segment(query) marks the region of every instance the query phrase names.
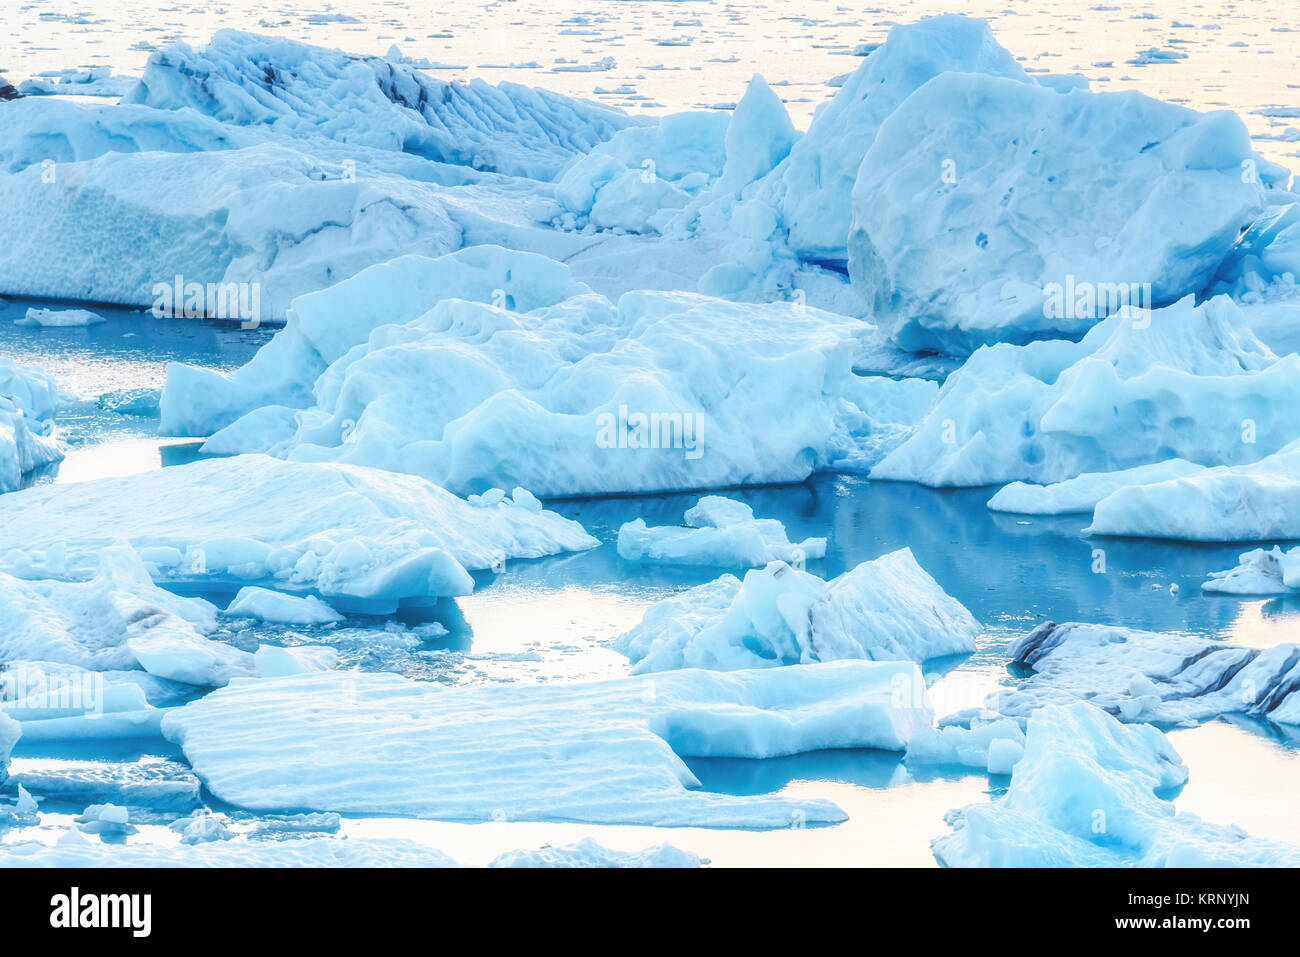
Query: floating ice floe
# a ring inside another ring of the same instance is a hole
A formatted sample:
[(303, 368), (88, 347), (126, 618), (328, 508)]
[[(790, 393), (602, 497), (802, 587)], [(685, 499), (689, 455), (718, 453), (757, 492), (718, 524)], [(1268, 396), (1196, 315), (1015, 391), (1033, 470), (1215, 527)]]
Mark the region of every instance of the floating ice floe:
[(904, 749), (916, 728), (931, 723), (920, 672), (911, 662), (840, 662), (728, 673), (690, 670), (590, 683), (437, 687), (386, 674), (333, 673), (238, 682), (167, 714), (162, 730), (178, 744), (207, 787), (224, 801), (250, 809), (310, 809), (462, 820), (572, 820), (592, 822), (768, 828), (845, 819), (842, 811), (830, 802), (778, 795), (738, 796), (704, 792), (681, 756), (770, 757), (826, 748)]
[(1187, 769), (1166, 737), (1151, 725), (1124, 725), (1088, 703), (1043, 707), (1029, 719), (1023, 757), (1015, 764), (1006, 794), (989, 803), (972, 805), (949, 813), (946, 819), (954, 831), (931, 842), (937, 861), (949, 867), (1062, 867), (1300, 866), (1300, 848), (1251, 837), (1237, 827), (1214, 825), (1191, 814), (1181, 813), (1163, 796), (1187, 781)]
[(442, 162), (537, 179), (550, 179), (569, 162), (635, 121), (616, 108), (514, 83), (442, 81), (388, 58), (356, 55), (286, 39), (222, 29), (201, 49), (177, 42), (151, 55), (139, 84), (123, 101), (168, 110), (193, 109), (229, 125), (265, 127), (293, 138), (315, 133), (349, 144), (410, 153)]
[(22, 327), (52, 327), (56, 328), (73, 327), (84, 327), (105, 322), (103, 317), (90, 311), (77, 309), (59, 310), (36, 308), (29, 308), (23, 318), (14, 320), (14, 325)]
[(743, 582), (730, 574), (650, 606), (639, 625), (616, 640), (614, 647), (633, 661), (635, 674), (689, 667), (727, 670), (768, 667), (849, 658), (922, 662), (935, 657), (973, 652), (982, 627), (961, 604), (951, 597), (917, 564), (909, 549), (902, 549), (861, 565), (828, 582), (779, 562), (747, 572)]
[[(855, 358), (879, 342), (878, 331), (868, 323), (792, 303), (740, 304), (684, 293), (628, 292), (616, 305), (578, 289), (563, 265), (498, 249), (470, 249), (435, 261), (409, 257), (365, 271), (333, 288), (295, 300), (289, 326), (232, 376), (173, 365), (162, 398), (162, 430), (174, 434), (202, 434), (225, 425), (204, 446), (209, 453), (260, 451), (293, 460), (357, 463), (421, 475), (459, 493), (520, 485), (541, 496), (655, 491), (797, 481), (822, 468), (864, 469), (905, 437), (938, 392), (934, 382), (856, 374)], [(492, 286), (504, 271), (512, 278), (506, 286)], [(754, 422), (778, 423), (775, 429), (754, 429)]]
[(53, 419), (63, 399), (51, 376), (35, 366), (19, 365), (9, 358), (0, 358), (0, 494), (21, 487), (24, 477), (34, 471), (61, 461), (64, 456), (63, 446), (53, 435)]
[(1014, 688), (994, 693), (987, 704), (1003, 715), (1026, 717), (1043, 705), (1083, 699), (1123, 720), (1189, 726), (1226, 714), (1241, 714), (1287, 725), (1300, 724), (1300, 645), (1289, 643), (1264, 649), (1234, 645), (1195, 635), (1145, 632), (1116, 626), (1070, 623), (1058, 625), (1049, 621), (1013, 644), (1008, 651), (1013, 662), (1033, 669), (1033, 674)]
[(1130, 485), (1151, 484), (1202, 473), (1206, 467), (1180, 459), (1169, 460), (1111, 472), (1088, 472), (1055, 484), (1043, 485), (1014, 482), (1003, 487), (986, 503), (989, 509), (1002, 512), (1039, 515), (1057, 515), (1092, 512), (1099, 501), (1116, 491)]
[(554, 513), (505, 504), (498, 508), (477, 508), (423, 479), (361, 467), (287, 462), (259, 455), (201, 461), (134, 476), (32, 488), (0, 497), (0, 540), (22, 544), (0, 554), (0, 567), (25, 577), (85, 577), (98, 565), (100, 550), (121, 538), (140, 551), (156, 581), (212, 587), (234, 584), (274, 584), (278, 590), (319, 593), (336, 606), (342, 603), (389, 611), (404, 602), (430, 602), (440, 597), (468, 594), (474, 586), (468, 570), (488, 569), (512, 558), (536, 558), (598, 545), (579, 525)]
[(771, 562), (792, 563), (801, 567), (805, 561), (825, 558), (827, 542), (826, 538), (810, 538), (798, 543), (790, 542), (784, 525), (776, 519), (756, 519), (751, 508), (743, 502), (715, 495), (702, 498), (684, 514), (685, 526), (649, 526), (640, 518), (624, 524), (618, 532), (617, 548), (619, 556), (625, 560), (652, 563), (723, 567), (761, 567)]
[[(1300, 540), (1300, 439), (1277, 452), (1251, 464), (1208, 469), (1180, 478), (1154, 482), (1128, 484), (1116, 490), (1097, 503), (1091, 525), (1085, 531), (1091, 534), (1218, 542), (1288, 540)], [(1292, 406), (1277, 408), (1270, 417), (1273, 421), (1291, 419), (1300, 409)]]
[(946, 380), (932, 409), (914, 432), (871, 470), (873, 478), (916, 481), (933, 486), (964, 486), (1012, 482), (1056, 483), (1087, 473), (1129, 469), (1177, 458), (1205, 466), (1250, 464), (1300, 438), (1300, 355), (1279, 358), (1253, 334), (1240, 308), (1224, 295), (1195, 306), (1190, 298), (1149, 313), (1127, 307), (1094, 327), (1078, 343), (1053, 339), (1020, 346), (1000, 344), (979, 350)]
[(1148, 307), (1168, 304), (1205, 288), (1243, 230), (1263, 212), (1269, 185), (1284, 186), (1290, 175), (1255, 156), (1244, 123), (1230, 111), (1202, 114), (1135, 93), (1056, 92), (1035, 84), (993, 76), (945, 73), (926, 83), (884, 120), (862, 163), (854, 189), (854, 223), (848, 238), (852, 282), (871, 306), (871, 314), (903, 348), (965, 354), (985, 344), (1081, 333), (1125, 305)]
[(5, 102), (21, 98), (22, 94), (10, 83), (2, 76), (0, 76), (0, 102)]
[(241, 589), (222, 613), (227, 616), (257, 619), (268, 622), (301, 625), (315, 625), (335, 623), (345, 619), (313, 594), (301, 597), (254, 586)]
[(1207, 581), (1201, 586), (1203, 591), (1210, 593), (1252, 596), (1287, 594), (1300, 590), (1300, 547), (1285, 551), (1280, 547), (1276, 546), (1271, 549), (1256, 549), (1239, 555), (1239, 564), (1233, 568), (1212, 573)]

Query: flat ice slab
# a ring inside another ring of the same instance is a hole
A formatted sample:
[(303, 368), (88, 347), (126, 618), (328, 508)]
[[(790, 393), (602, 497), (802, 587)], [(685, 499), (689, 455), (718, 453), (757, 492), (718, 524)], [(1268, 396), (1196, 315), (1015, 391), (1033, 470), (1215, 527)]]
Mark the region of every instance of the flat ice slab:
[(248, 809), (308, 809), (463, 820), (570, 820), (605, 823), (775, 828), (845, 819), (842, 811), (827, 801), (778, 796), (735, 796), (704, 792), (680, 755), (764, 758), (826, 748), (904, 749), (915, 728), (931, 723), (919, 672), (913, 663), (842, 662), (730, 673), (692, 670), (590, 683), (442, 688), (386, 674), (331, 673), (240, 682), (167, 714), (163, 734), (177, 742), (204, 783), (221, 799)]
[(598, 545), (577, 523), (548, 511), (537, 512), (506, 500), (493, 507), (477, 507), (422, 479), (368, 468), (319, 463), (291, 463), (259, 455), (201, 461), (134, 476), (32, 488), (0, 497), (0, 540), (15, 544), (0, 556), (0, 566), (25, 577), (83, 577), (96, 567), (100, 550), (122, 538), (140, 551), (158, 582), (199, 584), (271, 584), (283, 590), (316, 591), (327, 598), (368, 603), (375, 609), (469, 593), (474, 585), (468, 570), (486, 569), (512, 558), (535, 558)]
[(648, 527), (642, 518), (624, 524), (618, 532), (617, 551), (624, 560), (651, 563), (722, 567), (758, 567), (777, 561), (801, 566), (805, 561), (824, 559), (827, 543), (825, 537), (810, 538), (798, 543), (790, 542), (783, 523), (774, 519), (756, 519), (751, 508), (742, 502), (720, 496), (706, 496), (684, 514), (685, 527), (667, 526)]

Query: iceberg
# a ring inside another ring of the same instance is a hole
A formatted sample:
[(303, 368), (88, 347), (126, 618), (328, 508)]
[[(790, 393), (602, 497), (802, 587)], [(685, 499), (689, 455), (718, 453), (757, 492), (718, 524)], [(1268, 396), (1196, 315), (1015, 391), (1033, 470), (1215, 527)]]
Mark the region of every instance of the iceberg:
[(791, 563), (801, 568), (806, 560), (818, 560), (826, 557), (826, 538), (809, 538), (799, 543), (791, 543), (783, 524), (776, 519), (756, 519), (751, 508), (743, 502), (721, 496), (706, 496), (685, 512), (685, 527), (662, 526), (649, 527), (639, 518), (620, 526), (617, 542), (618, 556), (629, 561), (702, 566), (755, 568), (774, 562)]
[(0, 710), (0, 785), (8, 780), (8, 764), (13, 748), (22, 735), (21, 724)]
[(14, 325), (22, 327), (52, 327), (56, 328), (73, 327), (84, 327), (101, 323), (106, 321), (103, 317), (87, 310), (57, 310), (34, 308), (29, 308), (23, 318), (14, 320)]
[(1124, 725), (1086, 702), (1063, 707), (1045, 706), (1028, 721), (1024, 757), (1015, 764), (1006, 794), (988, 804), (967, 806), (946, 816), (953, 832), (932, 841), (932, 850), (940, 864), (951, 867), (1121, 867), (1300, 866), (1300, 847), (1252, 838), (1239, 828), (1213, 824), (1178, 810), (1163, 795), (1185, 783), (1188, 771), (1166, 737), (1150, 725)]
[[(460, 494), (519, 485), (541, 496), (629, 493), (802, 481), (817, 469), (865, 469), (906, 436), (939, 390), (934, 382), (856, 374), (855, 359), (879, 340), (871, 324), (794, 303), (739, 304), (688, 293), (637, 292), (624, 294), (615, 305), (575, 284), (564, 265), (486, 246), (434, 260), (409, 257), (369, 269), (331, 289), (295, 300), (289, 325), (245, 367), (230, 376), (173, 365), (162, 398), (162, 430), (168, 434), (212, 435), (204, 449), (210, 453), (263, 452), (292, 460), (355, 463), (423, 476)], [(753, 422), (780, 422), (779, 429), (754, 430)], [(496, 286), (504, 272), (513, 282)]]
[(1080, 334), (1124, 306), (1148, 308), (1170, 304), (1207, 286), (1242, 231), (1264, 211), (1268, 187), (1284, 186), (1290, 175), (1255, 156), (1245, 124), (1229, 110), (1203, 114), (1134, 93), (1094, 93), (1079, 88), (1065, 93), (1005, 77), (948, 72), (928, 81), (885, 118), (861, 164), (853, 190), (854, 222), (848, 237), (850, 276), (878, 321), (904, 349), (965, 355), (986, 344)]
[(1300, 547), (1286, 551), (1275, 545), (1272, 549), (1255, 549), (1239, 555), (1239, 564), (1233, 568), (1213, 573), (1201, 587), (1207, 593), (1253, 596), (1288, 594), (1300, 589)]
[(17, 364), (10, 358), (0, 357), (0, 494), (21, 488), (25, 476), (37, 470), (61, 461), (64, 456), (62, 444), (53, 437), (53, 419), (63, 399), (51, 376), (35, 366)]
[(336, 672), (237, 682), (165, 715), (162, 733), (178, 744), (205, 785), (222, 800), (252, 810), (304, 809), (459, 820), (565, 820), (605, 823), (772, 828), (845, 819), (842, 810), (827, 801), (781, 795), (739, 796), (704, 792), (680, 756), (771, 757), (824, 748), (904, 749), (915, 728), (931, 723), (920, 672), (911, 662), (844, 661), (730, 673), (689, 670), (587, 683), (437, 687), (386, 674)]
[(748, 572), (742, 582), (730, 574), (650, 606), (639, 625), (615, 640), (614, 648), (632, 659), (634, 674), (689, 668), (732, 670), (845, 659), (898, 660), (920, 663), (932, 658), (973, 652), (982, 627), (959, 602), (947, 595), (904, 548), (860, 565), (828, 582), (778, 561)]
[(891, 27), (886, 42), (872, 52), (844, 83), (831, 101), (817, 111), (806, 135), (791, 147), (789, 157), (772, 172), (759, 195), (776, 205), (788, 233), (788, 246), (802, 260), (845, 263), (849, 257), (847, 243), (854, 213), (852, 194), (860, 169), (885, 119), (930, 79), (943, 73), (986, 74), (1028, 82), (1027, 75), (1012, 55), (997, 43), (985, 21), (956, 15), (945, 15)]
[(946, 380), (932, 409), (913, 432), (871, 469), (872, 478), (919, 482), (931, 486), (972, 486), (1020, 481), (1051, 485), (1087, 473), (1130, 469), (1178, 458), (1202, 466), (1245, 465), (1260, 460), (1300, 438), (1300, 355), (1279, 358), (1253, 334), (1240, 308), (1224, 295), (1197, 305), (1189, 297), (1169, 307), (1148, 312), (1126, 308), (1093, 327), (1080, 341), (1046, 340), (1019, 346), (1004, 343), (980, 349)]
[[(1092, 524), (1085, 530), (1087, 534), (1218, 542), (1289, 540), (1300, 539), (1300, 438), (1274, 454), (1250, 464), (1208, 469), (1188, 476), (1145, 484), (1130, 484), (1116, 490), (1096, 504)], [(1278, 408), (1272, 418), (1289, 418), (1290, 409)]]
[(616, 108), (514, 83), (495, 85), (479, 80), (446, 82), (390, 58), (356, 55), (291, 40), (226, 29), (216, 32), (206, 47), (196, 49), (180, 41), (151, 54), (139, 83), (122, 101), (174, 112), (189, 108), (231, 126), (265, 128), (290, 139), (314, 134), (352, 145), (414, 154), (434, 161), (549, 181), (567, 164), (636, 121)]
[(422, 479), (362, 467), (330, 464), (285, 462), (258, 454), (225, 459), (208, 459), (139, 475), (33, 488), (0, 496), (0, 539), (17, 544), (0, 555), (0, 567), (23, 577), (85, 577), (98, 565), (101, 551), (121, 538), (140, 551), (156, 581), (173, 585), (274, 585), (278, 591), (317, 592), (335, 606), (362, 607), (380, 614), (405, 603), (424, 603), (473, 591), (470, 571), (497, 567), (510, 558), (536, 558), (598, 545), (578, 524), (550, 511), (537, 512), (506, 500), (491, 508), (479, 508)]
[(1239, 646), (1195, 635), (1146, 632), (1117, 626), (1048, 622), (1016, 641), (1008, 650), (1013, 662), (1034, 672), (1014, 689), (997, 692), (989, 698), (988, 706), (1005, 715), (1027, 717), (1044, 705), (1085, 699), (1093, 706), (1128, 721), (1143, 721), (1166, 725), (1191, 726), (1223, 715), (1240, 714), (1291, 726), (1300, 720), (1300, 645), (1288, 643), (1264, 649)]

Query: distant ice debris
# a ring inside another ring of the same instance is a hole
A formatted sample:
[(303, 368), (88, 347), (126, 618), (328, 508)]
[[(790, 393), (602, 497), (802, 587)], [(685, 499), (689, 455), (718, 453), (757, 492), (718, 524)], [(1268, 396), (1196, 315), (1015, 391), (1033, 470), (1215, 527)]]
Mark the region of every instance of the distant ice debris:
[(23, 318), (14, 320), (15, 326), (60, 328), (69, 327), (84, 327), (105, 322), (103, 317), (87, 310), (76, 309), (60, 310), (37, 308), (29, 308)]
[(730, 673), (690, 670), (590, 683), (436, 687), (387, 674), (332, 673), (240, 682), (168, 713), (162, 725), (211, 791), (225, 801), (250, 809), (301, 808), (459, 820), (569, 820), (604, 823), (775, 828), (845, 819), (842, 811), (827, 801), (779, 795), (734, 796), (703, 791), (679, 755), (763, 758), (825, 748), (866, 747), (902, 751), (916, 728), (931, 723), (920, 672), (911, 662), (844, 661)]
[(1239, 564), (1233, 568), (1212, 573), (1209, 578), (1201, 587), (1205, 593), (1253, 596), (1287, 594), (1300, 591), (1300, 546), (1284, 552), (1281, 547), (1275, 546), (1270, 549), (1255, 549), (1239, 555)]
[(730, 670), (858, 658), (921, 662), (935, 657), (973, 652), (982, 627), (961, 604), (951, 597), (917, 564), (909, 549), (902, 549), (861, 565), (828, 582), (778, 561), (746, 573), (743, 582), (730, 574), (650, 606), (639, 625), (616, 640), (613, 647), (633, 660), (635, 675), (687, 667)]
[(253, 618), (268, 622), (301, 625), (319, 625), (344, 621), (343, 617), (314, 595), (299, 597), (256, 586), (249, 586), (241, 589), (222, 614), (231, 617)]
[(198, 461), (136, 476), (33, 488), (0, 497), (0, 539), (17, 544), (0, 555), (0, 567), (28, 577), (86, 575), (98, 565), (100, 551), (120, 537), (139, 549), (156, 581), (204, 585), (273, 583), (278, 590), (314, 591), (330, 601), (389, 611), (406, 601), (430, 602), (440, 597), (468, 594), (474, 586), (468, 570), (490, 568), (510, 558), (535, 558), (598, 545), (579, 525), (552, 512), (519, 507), (480, 509), (422, 479), (372, 469), (323, 463), (286, 462), (260, 455)]
[(83, 68), (69, 68), (39, 73), (20, 83), (18, 89), (24, 95), (38, 96), (60, 94), (74, 94), (79, 96), (122, 97), (137, 85), (138, 77), (114, 75), (108, 66), (96, 66)]
[(933, 840), (932, 847), (938, 862), (949, 867), (1077, 867), (1300, 866), (1300, 848), (1251, 837), (1237, 827), (1213, 825), (1189, 813), (1181, 813), (1163, 796), (1187, 780), (1187, 769), (1166, 737), (1150, 725), (1123, 725), (1091, 704), (1078, 703), (1064, 707), (1046, 706), (1029, 719), (1023, 758), (1015, 764), (1007, 794), (988, 803), (971, 805), (947, 814), (952, 833)]
[(1123, 720), (1190, 726), (1224, 715), (1241, 714), (1285, 725), (1300, 725), (1300, 647), (1290, 642), (1265, 649), (1246, 647), (1193, 635), (1145, 632), (1117, 626), (1047, 622), (1014, 643), (1008, 651), (1013, 662), (1033, 669), (1033, 674), (1012, 689), (996, 692), (987, 704), (1003, 715), (1026, 717), (1042, 706), (1083, 699)]
[(619, 530), (617, 548), (621, 559), (641, 562), (722, 567), (760, 567), (772, 562), (791, 563), (801, 567), (805, 561), (825, 558), (826, 538), (810, 538), (798, 543), (791, 542), (782, 523), (775, 519), (755, 519), (752, 509), (742, 502), (716, 495), (704, 497), (685, 513), (686, 527), (665, 526), (649, 528), (642, 518), (624, 524)]

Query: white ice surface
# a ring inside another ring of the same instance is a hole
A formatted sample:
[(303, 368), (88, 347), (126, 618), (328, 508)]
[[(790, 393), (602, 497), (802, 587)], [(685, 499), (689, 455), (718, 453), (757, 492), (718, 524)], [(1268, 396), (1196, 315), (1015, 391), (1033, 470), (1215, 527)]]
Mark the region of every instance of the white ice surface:
[(1279, 545), (1269, 549), (1255, 549), (1239, 555), (1239, 564), (1232, 568), (1211, 573), (1209, 578), (1201, 587), (1206, 593), (1231, 594), (1250, 596), (1285, 594), (1300, 590), (1300, 547), (1284, 551)]
[(255, 586), (250, 586), (241, 589), (223, 612), (226, 616), (258, 619), (269, 622), (300, 625), (318, 625), (342, 621), (343, 617), (314, 595), (299, 597)]
[(323, 674), (240, 682), (167, 714), (163, 733), (181, 746), (192, 767), (218, 798), (249, 809), (308, 809), (445, 819), (576, 820), (598, 823), (759, 827), (844, 820), (843, 812), (830, 802), (781, 796), (735, 796), (704, 792), (679, 755), (763, 758), (825, 748), (866, 747), (902, 751), (916, 728), (931, 723), (920, 673), (911, 662), (840, 662), (730, 673), (691, 670), (590, 683), (439, 688), (387, 674)]
[(685, 526), (648, 526), (640, 517), (619, 528), (617, 547), (619, 556), (628, 561), (657, 564), (757, 568), (772, 562), (791, 563), (801, 567), (805, 561), (825, 558), (826, 538), (809, 538), (801, 542), (791, 542), (783, 524), (775, 519), (756, 519), (750, 507), (736, 500), (714, 495), (704, 497), (684, 514)]
[(597, 545), (578, 524), (549, 511), (539, 513), (506, 501), (494, 508), (477, 508), (420, 478), (353, 466), (285, 462), (259, 455), (200, 461), (134, 476), (36, 487), (0, 497), (0, 540), (16, 544), (0, 555), (0, 567), (26, 577), (70, 577), (89, 574), (97, 565), (100, 549), (122, 538), (141, 551), (157, 582), (272, 584), (281, 590), (318, 592), (334, 605), (350, 600), (388, 611), (407, 600), (427, 602), (440, 597), (468, 594), (474, 586), (468, 570), (486, 569), (512, 558), (535, 558)]

